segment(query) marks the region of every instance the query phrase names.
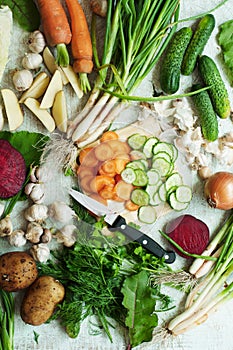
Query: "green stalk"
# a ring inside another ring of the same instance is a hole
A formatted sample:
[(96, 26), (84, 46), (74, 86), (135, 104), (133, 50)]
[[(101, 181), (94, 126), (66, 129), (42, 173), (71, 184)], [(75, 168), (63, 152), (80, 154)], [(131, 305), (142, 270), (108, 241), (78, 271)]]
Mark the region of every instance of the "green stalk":
[(1, 289), (0, 294), (2, 305), (2, 309), (0, 315), (1, 315), (0, 319), (1, 323), (0, 325), (1, 333), (0, 337), (1, 339), (1, 345), (0, 349), (7, 350), (14, 350), (14, 306), (15, 308), (14, 298), (12, 294), (2, 290)]
[(59, 66), (63, 66), (65, 67), (69, 65), (69, 54), (68, 52), (65, 44), (58, 44), (57, 46), (56, 44), (57, 54), (56, 62)]

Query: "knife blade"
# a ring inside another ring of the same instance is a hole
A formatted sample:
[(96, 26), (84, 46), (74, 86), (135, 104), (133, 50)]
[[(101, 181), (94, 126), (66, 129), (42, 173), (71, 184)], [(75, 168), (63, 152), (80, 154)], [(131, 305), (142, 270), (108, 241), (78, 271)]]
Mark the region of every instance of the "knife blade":
[(139, 243), (151, 253), (159, 258), (163, 258), (166, 263), (170, 264), (174, 262), (176, 258), (175, 252), (166, 250), (150, 237), (142, 232), (131, 226), (127, 224), (125, 219), (117, 213), (112, 211), (105, 205), (97, 201), (78, 191), (72, 189), (68, 192), (74, 199), (94, 214), (98, 216), (104, 216), (104, 220), (109, 226), (111, 230), (117, 230), (124, 234), (128, 238)]

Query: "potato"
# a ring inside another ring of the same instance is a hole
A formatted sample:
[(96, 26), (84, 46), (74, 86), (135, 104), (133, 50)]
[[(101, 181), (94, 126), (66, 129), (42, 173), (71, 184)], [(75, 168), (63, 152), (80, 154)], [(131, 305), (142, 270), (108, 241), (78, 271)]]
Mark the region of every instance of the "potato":
[(45, 323), (52, 315), (57, 305), (63, 300), (65, 293), (65, 289), (63, 285), (59, 281), (54, 278), (50, 276), (42, 276), (37, 278), (35, 282), (30, 286), (26, 292), (21, 305), (21, 310), (20, 314), (23, 321), (28, 324), (36, 326)]
[(14, 292), (28, 287), (35, 281), (38, 276), (37, 266), (35, 260), (28, 253), (19, 251), (9, 252), (4, 254), (0, 256), (0, 288), (6, 291), (10, 292)]

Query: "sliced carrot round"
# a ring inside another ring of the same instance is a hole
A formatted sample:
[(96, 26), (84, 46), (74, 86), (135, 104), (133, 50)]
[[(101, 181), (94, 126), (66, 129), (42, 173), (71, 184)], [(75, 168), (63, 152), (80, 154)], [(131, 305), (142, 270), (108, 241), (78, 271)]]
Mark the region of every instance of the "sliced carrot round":
[(106, 175), (98, 175), (92, 179), (90, 183), (90, 186), (91, 192), (98, 193), (104, 186), (113, 184), (114, 186), (115, 182), (114, 178), (111, 177)]
[(114, 190), (113, 192), (114, 186), (112, 183), (111, 185), (107, 185), (102, 188), (99, 192), (99, 195), (104, 199), (108, 200), (113, 199), (114, 195)]
[(84, 192), (89, 193), (93, 192), (90, 187), (91, 181), (93, 180), (93, 176), (86, 176), (80, 180), (79, 184), (81, 188)]
[(133, 203), (130, 199), (126, 201), (125, 204), (125, 208), (130, 211), (135, 211), (139, 209), (139, 206), (134, 203)]
[(105, 142), (111, 140), (118, 139), (118, 137), (119, 137), (117, 133), (113, 131), (107, 131), (105, 132), (104, 132), (100, 139), (100, 142)]
[(115, 190), (118, 197), (124, 200), (129, 200), (131, 196), (131, 193), (133, 189), (134, 188), (132, 184), (127, 183), (122, 180), (118, 182), (115, 187)]
[(115, 160), (113, 159), (111, 159), (106, 161), (102, 164), (101, 168), (105, 173), (114, 174), (113, 176), (117, 175), (116, 174), (116, 167)]
[(93, 168), (89, 167), (81, 166), (77, 169), (77, 174), (79, 179), (81, 179), (87, 176), (92, 176), (93, 178), (96, 174), (96, 172), (94, 166)]
[(87, 147), (85, 148), (84, 148), (80, 151), (78, 159), (79, 159), (80, 164), (82, 163), (84, 159), (87, 155), (93, 148), (91, 147)]
[(95, 157), (100, 161), (105, 161), (113, 158), (114, 157), (114, 153), (112, 149), (108, 143), (109, 142), (103, 142), (105, 143), (101, 143), (95, 147), (94, 151), (95, 153)]
[(108, 144), (112, 149), (114, 153), (114, 155), (125, 153), (129, 153), (130, 152), (130, 148), (127, 143), (118, 139), (114, 140), (110, 140), (107, 142)]

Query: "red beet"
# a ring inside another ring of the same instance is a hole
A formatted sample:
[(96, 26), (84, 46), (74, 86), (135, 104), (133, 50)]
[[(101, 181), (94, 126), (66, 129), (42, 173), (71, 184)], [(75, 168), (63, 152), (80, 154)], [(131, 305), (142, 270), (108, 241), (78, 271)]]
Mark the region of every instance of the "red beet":
[(0, 198), (9, 198), (13, 196), (19, 192), (22, 187), (26, 177), (26, 166), (25, 161), (21, 153), (17, 150), (6, 140), (0, 138)]
[[(201, 255), (207, 246), (209, 239), (209, 229), (207, 225), (202, 221), (198, 219), (191, 215), (185, 214), (173, 220), (168, 224), (166, 228), (166, 232), (169, 236), (171, 238), (184, 250), (189, 253)], [(190, 257), (181, 253), (178, 249), (174, 248), (179, 255), (186, 258), (190, 258)]]

